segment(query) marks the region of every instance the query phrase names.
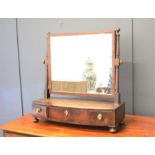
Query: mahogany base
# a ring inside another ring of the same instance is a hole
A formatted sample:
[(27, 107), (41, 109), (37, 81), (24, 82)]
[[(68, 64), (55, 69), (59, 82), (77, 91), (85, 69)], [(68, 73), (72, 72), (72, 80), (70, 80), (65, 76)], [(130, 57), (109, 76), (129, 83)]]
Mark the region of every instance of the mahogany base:
[(82, 125), (95, 126), (104, 126), (109, 127), (109, 132), (114, 132), (118, 131), (119, 127), (119, 126), (123, 121), (124, 123), (125, 113), (125, 105), (124, 103), (116, 104), (110, 102), (92, 101), (79, 100), (61, 99), (41, 99), (43, 100), (38, 100), (34, 101), (32, 105), (33, 109), (32, 115), (33, 115), (34, 122), (38, 122), (40, 119), (43, 120), (53, 121), (58, 122), (65, 123)]

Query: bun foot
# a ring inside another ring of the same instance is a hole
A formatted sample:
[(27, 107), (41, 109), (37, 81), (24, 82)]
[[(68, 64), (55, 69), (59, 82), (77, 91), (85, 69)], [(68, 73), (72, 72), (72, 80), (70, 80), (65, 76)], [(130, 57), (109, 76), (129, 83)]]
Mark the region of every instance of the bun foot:
[(109, 130), (109, 132), (114, 133), (118, 131), (117, 127), (110, 127)]
[(118, 124), (123, 125), (125, 125), (125, 123), (126, 125), (125, 120), (123, 120)]
[(31, 120), (35, 123), (39, 122), (39, 119), (34, 117), (33, 116), (33, 120)]

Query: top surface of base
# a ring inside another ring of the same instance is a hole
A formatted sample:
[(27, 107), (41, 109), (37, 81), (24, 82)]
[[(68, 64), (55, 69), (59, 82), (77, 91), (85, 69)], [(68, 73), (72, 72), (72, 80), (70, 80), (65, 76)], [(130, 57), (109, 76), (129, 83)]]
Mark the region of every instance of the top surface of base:
[(74, 108), (91, 109), (105, 109), (109, 110), (113, 109), (117, 109), (121, 104), (117, 104), (113, 102), (109, 102), (97, 101), (81, 100), (71, 99), (55, 99), (51, 98), (53, 99), (44, 99), (36, 100), (32, 103), (36, 104), (48, 106), (66, 107), (70, 108)]

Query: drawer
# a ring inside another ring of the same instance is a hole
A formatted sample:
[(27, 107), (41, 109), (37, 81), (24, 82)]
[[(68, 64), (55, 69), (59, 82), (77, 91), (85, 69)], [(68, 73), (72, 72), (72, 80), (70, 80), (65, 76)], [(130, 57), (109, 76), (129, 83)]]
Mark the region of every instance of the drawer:
[(89, 125), (95, 125), (102, 126), (108, 124), (109, 126), (109, 122), (111, 124), (115, 123), (113, 121), (113, 113), (108, 111), (99, 110), (79, 109), (70, 108), (60, 107), (49, 107), (48, 112), (49, 116), (49, 120), (59, 122), (70, 123), (74, 124)]

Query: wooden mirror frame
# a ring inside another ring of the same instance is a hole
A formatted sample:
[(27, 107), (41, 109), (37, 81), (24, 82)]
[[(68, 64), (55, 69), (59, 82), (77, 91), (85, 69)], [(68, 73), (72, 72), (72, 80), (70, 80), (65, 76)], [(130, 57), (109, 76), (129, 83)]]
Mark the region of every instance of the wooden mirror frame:
[[(44, 62), (45, 65), (46, 63), (46, 83), (45, 94), (45, 98), (49, 98), (50, 96), (50, 94), (67, 95), (72, 96), (80, 96), (93, 97), (106, 98), (110, 98), (115, 99), (115, 100), (118, 104), (120, 100), (119, 89), (119, 67), (121, 60), (120, 62), (119, 55), (119, 33), (120, 29), (116, 29), (118, 30), (103, 31), (99, 32), (85, 32), (69, 33), (55, 34), (51, 34), (50, 31), (47, 35), (47, 47), (48, 45), (47, 52), (47, 56)], [(65, 36), (78, 35), (95, 34), (101, 34), (103, 33), (111, 33), (112, 35), (112, 94), (94, 94), (80, 93), (62, 92), (55, 92), (51, 90), (52, 86), (51, 71), (51, 53), (50, 38), (53, 36)]]

